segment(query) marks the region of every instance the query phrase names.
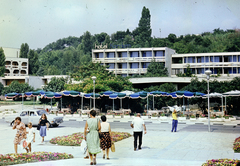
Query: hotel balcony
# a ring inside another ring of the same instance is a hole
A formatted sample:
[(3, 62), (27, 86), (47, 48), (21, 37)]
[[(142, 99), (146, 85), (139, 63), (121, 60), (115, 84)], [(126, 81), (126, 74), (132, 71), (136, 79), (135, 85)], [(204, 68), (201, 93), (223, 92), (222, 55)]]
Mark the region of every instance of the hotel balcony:
[(123, 58), (93, 58), (94, 63), (95, 62), (104, 63), (113, 63), (126, 62), (124, 63), (129, 62), (151, 62), (154, 58), (156, 62), (165, 62), (165, 57), (153, 57), (155, 58), (151, 57), (131, 57), (127, 58), (129, 57), (125, 57)]

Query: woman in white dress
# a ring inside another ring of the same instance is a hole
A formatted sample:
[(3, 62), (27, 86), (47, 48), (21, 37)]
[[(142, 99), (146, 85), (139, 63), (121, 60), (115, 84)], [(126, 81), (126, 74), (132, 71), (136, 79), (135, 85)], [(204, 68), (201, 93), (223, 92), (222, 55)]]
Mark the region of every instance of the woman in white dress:
[(34, 142), (35, 142), (35, 130), (32, 126), (32, 124), (30, 121), (28, 124), (28, 128), (29, 128), (27, 132), (27, 140), (26, 138), (27, 143), (27, 147), (25, 148), (28, 154), (29, 151), (30, 153), (31, 151), (31, 143)]

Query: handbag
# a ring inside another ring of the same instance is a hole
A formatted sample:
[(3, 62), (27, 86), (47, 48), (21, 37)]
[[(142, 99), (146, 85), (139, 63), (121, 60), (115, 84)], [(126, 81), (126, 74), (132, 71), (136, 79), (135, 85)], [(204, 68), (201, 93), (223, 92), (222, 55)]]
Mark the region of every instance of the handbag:
[(39, 123), (37, 126), (37, 130), (40, 130), (40, 126), (41, 127)]
[(114, 152), (115, 152), (115, 145), (112, 141), (111, 147), (111, 151)]
[(85, 154), (87, 150), (87, 144), (85, 140), (82, 140), (80, 149), (83, 154)]

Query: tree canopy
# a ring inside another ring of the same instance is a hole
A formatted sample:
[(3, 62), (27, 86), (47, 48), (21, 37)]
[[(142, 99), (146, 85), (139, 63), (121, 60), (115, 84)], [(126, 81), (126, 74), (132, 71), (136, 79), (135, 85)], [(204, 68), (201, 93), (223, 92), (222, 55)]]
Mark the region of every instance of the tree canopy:
[(20, 50), (20, 58), (28, 58), (29, 46), (27, 43), (22, 43)]
[(4, 76), (5, 68), (5, 61), (6, 57), (5, 59), (4, 49), (3, 51), (2, 47), (0, 47), (0, 76)]
[(79, 68), (76, 69), (76, 73), (75, 73), (70, 76), (76, 80), (80, 80), (83, 82), (79, 84), (67, 84), (65, 85), (65, 89), (70, 90), (74, 90), (89, 93), (93, 92), (93, 83), (92, 76), (96, 76), (97, 77), (95, 85), (95, 91), (96, 93), (109, 90), (115, 91), (119, 92), (125, 90), (132, 90), (132, 83), (126, 78), (120, 76), (116, 76), (112, 73), (106, 70), (106, 66), (102, 66), (101, 64), (97, 63), (91, 63), (84, 65)]
[(147, 72), (145, 76), (148, 77), (166, 77), (168, 76), (168, 72), (166, 67), (165, 67), (163, 63), (156, 62), (155, 60), (153, 61), (149, 64), (149, 65), (147, 69)]
[(47, 84), (48, 85), (44, 87), (45, 92), (46, 91), (59, 92), (64, 90), (64, 86), (66, 82), (67, 84), (67, 79), (62, 78), (64, 77), (56, 78), (58, 77), (54, 77), (50, 79), (52, 80)]
[(12, 81), (10, 85), (7, 87), (5, 87), (2, 93), (2, 94), (13, 93), (11, 92), (19, 93), (23, 93), (31, 91), (35, 90), (34, 89), (31, 85), (30, 87), (29, 84), (25, 83), (20, 83), (16, 80)]

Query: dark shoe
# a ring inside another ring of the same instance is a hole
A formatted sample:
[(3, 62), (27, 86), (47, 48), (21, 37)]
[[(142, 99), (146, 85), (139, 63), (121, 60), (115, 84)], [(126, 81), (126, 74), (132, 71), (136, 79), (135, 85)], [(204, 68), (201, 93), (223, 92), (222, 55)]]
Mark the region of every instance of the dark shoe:
[(141, 150), (143, 148), (140, 147), (137, 149)]
[(94, 158), (93, 161), (93, 165), (96, 165), (96, 158)]
[(85, 156), (87, 157), (84, 157), (84, 159), (89, 159), (89, 156)]
[(103, 159), (105, 159), (105, 153), (103, 156)]
[(134, 151), (136, 151), (136, 148), (134, 148)]
[(93, 165), (93, 162), (91, 162), (90, 165)]
[(107, 158), (107, 160), (110, 160), (110, 158)]

